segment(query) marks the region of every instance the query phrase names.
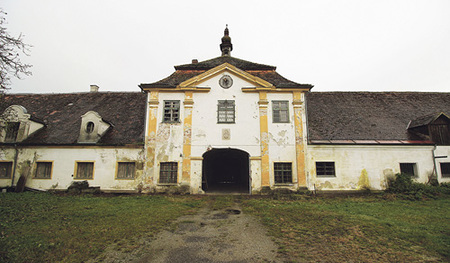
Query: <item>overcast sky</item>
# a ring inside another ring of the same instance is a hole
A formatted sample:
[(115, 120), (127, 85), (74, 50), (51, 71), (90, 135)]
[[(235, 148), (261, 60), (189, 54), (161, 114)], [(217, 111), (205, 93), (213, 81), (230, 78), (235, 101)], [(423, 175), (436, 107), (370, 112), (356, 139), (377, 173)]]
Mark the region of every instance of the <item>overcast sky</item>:
[(233, 46), (232, 56), (254, 62), (277, 66), (277, 72), (294, 82), (314, 84), (313, 91), (450, 91), (450, 0), (349, 0), (267, 1), (263, 0), (247, 1), (243, 0), (213, 1), (209, 0), (171, 1), (128, 0), (124, 1), (96, 0), (3, 0), (0, 5), (7, 14), (7, 28), (13, 36), (23, 32), (25, 42), (33, 45), (30, 57), (23, 57), (23, 61), (32, 64), (33, 75), (22, 80), (14, 80), (9, 93), (60, 93), (89, 91), (89, 84), (97, 84), (101, 91), (140, 91), (138, 84), (155, 82), (170, 75), (174, 70), (173, 66), (188, 63), (194, 58), (201, 61), (220, 56), (219, 44), (226, 24), (228, 23)]

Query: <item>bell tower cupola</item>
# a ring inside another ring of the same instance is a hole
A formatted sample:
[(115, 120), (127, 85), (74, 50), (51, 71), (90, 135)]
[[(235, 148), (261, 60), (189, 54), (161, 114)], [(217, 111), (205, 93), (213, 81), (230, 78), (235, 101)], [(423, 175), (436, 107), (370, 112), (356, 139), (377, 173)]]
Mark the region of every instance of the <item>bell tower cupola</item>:
[(224, 35), (221, 40), (222, 40), (222, 43), (220, 44), (220, 48), (222, 52), (222, 56), (231, 56), (231, 54), (230, 54), (233, 48), (232, 46), (231, 39), (229, 36), (228, 24), (227, 26), (226, 24), (226, 28), (224, 31)]

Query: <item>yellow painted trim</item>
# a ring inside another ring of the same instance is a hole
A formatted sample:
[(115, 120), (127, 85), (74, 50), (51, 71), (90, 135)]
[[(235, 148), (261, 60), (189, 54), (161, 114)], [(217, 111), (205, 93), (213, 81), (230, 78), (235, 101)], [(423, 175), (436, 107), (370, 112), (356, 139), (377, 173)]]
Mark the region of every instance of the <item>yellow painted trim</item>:
[(182, 176), (181, 181), (186, 183), (190, 183), (191, 165), (191, 147), (192, 121), (193, 99), (193, 91), (185, 91), (184, 110), (183, 133), (183, 147), (182, 170)]
[[(54, 166), (53, 165), (54, 161), (44, 160), (39, 160), (38, 162), (37, 160), (34, 166), (34, 170), (33, 174), (32, 179), (43, 180), (48, 180), (52, 179), (53, 169)], [(37, 167), (38, 163), (51, 163), (52, 165), (51, 164), (51, 169), (50, 178), (38, 178), (36, 177)]]
[(181, 83), (177, 87), (177, 89), (184, 89), (188, 88), (192, 89), (196, 89), (196, 86), (205, 81), (217, 75), (226, 70), (231, 72), (245, 80), (253, 84), (258, 87), (273, 89), (274, 85), (260, 78), (250, 74), (228, 63), (224, 63), (207, 71), (196, 76)]
[(295, 138), (296, 152), (297, 174), (297, 180), (298, 186), (302, 187), (306, 186), (305, 155), (305, 146), (303, 138), (303, 131), (302, 108), (302, 93), (299, 91), (293, 93), (294, 115)]
[(12, 161), (1, 160), (0, 163), (11, 163), (11, 174), (10, 172), (9, 177), (4, 177), (0, 178), (0, 180), (4, 180), (4, 179), (6, 180), (10, 179), (8, 180), (12, 179), (12, 175), (14, 167), (13, 164), (14, 166), (14, 162)]
[(252, 156), (248, 159), (253, 160), (261, 160), (262, 159), (261, 156)]
[[(92, 180), (94, 179), (95, 169), (95, 161), (89, 160), (76, 160), (75, 163), (75, 168), (73, 176), (74, 181), (75, 180)], [(93, 163), (93, 165), (92, 178), (77, 178), (78, 163), (80, 163), (81, 162), (89, 162)]]
[[(117, 161), (116, 164), (115, 176), (114, 179), (117, 180), (135, 180), (136, 170), (136, 162), (134, 161)], [(134, 163), (135, 167), (134, 171), (133, 178), (129, 179), (130, 178), (118, 178), (118, 169), (119, 163)]]
[(193, 156), (192, 155), (190, 159), (193, 160), (199, 161), (203, 160), (203, 157)]
[(270, 176), (269, 153), (269, 147), (268, 124), (268, 108), (267, 91), (260, 91), (259, 96), (259, 103), (258, 101), (259, 106), (260, 126), (260, 138), (261, 160), (261, 186), (270, 186)]
[(245, 87), (241, 89), (243, 91), (241, 92), (246, 92), (251, 93), (249, 92), (257, 93), (261, 91), (272, 92), (286, 93), (290, 93), (299, 91), (302, 92), (306, 92), (310, 90), (311, 89), (306, 89), (300, 88), (296, 89), (290, 88), (267, 88), (249, 87)]

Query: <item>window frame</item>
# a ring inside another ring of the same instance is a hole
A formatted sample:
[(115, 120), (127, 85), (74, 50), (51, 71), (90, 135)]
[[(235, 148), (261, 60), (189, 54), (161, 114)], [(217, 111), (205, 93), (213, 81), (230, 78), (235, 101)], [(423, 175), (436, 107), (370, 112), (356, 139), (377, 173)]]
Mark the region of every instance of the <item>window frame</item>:
[[(399, 163), (400, 173), (403, 173), (409, 175), (413, 178), (418, 178), (419, 176), (418, 174), (417, 163), (409, 162), (401, 162), (403, 163)], [(403, 171), (402, 170), (402, 164), (403, 166), (408, 165), (412, 165), (413, 173), (412, 175), (408, 173), (406, 173)]]
[[(289, 101), (287, 100), (273, 100), (272, 103), (272, 122), (275, 123), (290, 123), (289, 108)], [(286, 119), (284, 122), (281, 118), (282, 114), (280, 113), (285, 112), (286, 112)], [(285, 104), (286, 109), (282, 109), (283, 105), (281, 104)], [(277, 119), (276, 117), (277, 115)]]
[[(33, 177), (33, 179), (46, 179), (44, 180), (52, 179), (53, 167), (53, 161), (38, 161), (36, 162), (35, 171)], [(50, 164), (50, 170), (49, 177), (43, 177), (39, 176), (38, 178), (39, 164)]]
[[(162, 122), (165, 123), (179, 123), (180, 121), (180, 112), (181, 114), (180, 107), (180, 100), (164, 100), (163, 111), (163, 115)], [(167, 112), (168, 116), (166, 114)]]
[[(136, 162), (120, 161), (116, 163), (116, 174), (115, 179), (120, 180), (133, 180), (135, 179), (136, 171)], [(133, 166), (132, 177), (121, 177), (120, 174), (120, 168), (121, 164), (127, 164), (127, 175), (128, 173), (128, 165), (132, 164)]]
[[(0, 180), (5, 179), (12, 179), (13, 167), (13, 162), (11, 161), (0, 161), (1, 166), (2, 165), (5, 164), (9, 164), (9, 177), (0, 177)], [(8, 168), (6, 170), (8, 173)]]
[[(292, 162), (275, 162), (273, 163), (274, 175), (274, 181), (275, 185), (280, 185), (293, 184)], [(287, 164), (288, 165), (289, 165), (288, 169), (286, 169)], [(281, 181), (278, 181), (279, 178), (281, 178)], [(289, 179), (285, 181), (285, 178)], [(281, 167), (276, 167), (279, 166)], [(289, 174), (284, 174), (287, 173)]]
[[(217, 107), (217, 123), (220, 124), (229, 124), (236, 123), (236, 109), (235, 100), (218, 100)], [(230, 113), (231, 111), (232, 113), (232, 121), (228, 121)], [(221, 113), (224, 113), (224, 121), (221, 121)]]
[[(450, 178), (450, 162), (440, 162), (440, 168), (441, 178)], [(448, 169), (448, 173), (445, 173), (444, 175), (443, 169), (444, 171), (443, 166), (444, 165), (449, 166), (445, 169)]]
[[(178, 162), (160, 162), (160, 168), (158, 180), (158, 184), (163, 185), (176, 185), (178, 182)], [(164, 177), (167, 177), (167, 181), (163, 181), (162, 178), (164, 172), (168, 172), (170, 174)], [(171, 168), (169, 169), (162, 169), (164, 168)], [(166, 167), (166, 165), (169, 166), (170, 164), (170, 167)]]
[[(321, 178), (331, 178), (336, 177), (336, 165), (334, 161), (316, 161), (315, 164), (316, 173), (316, 177)], [(322, 165), (325, 167), (320, 167), (320, 169), (319, 170), (319, 165), (322, 166)]]
[[(85, 160), (87, 161), (76, 161), (75, 164), (75, 168), (74, 177), (72, 177), (76, 180), (92, 180), (94, 179), (95, 167), (95, 161), (91, 161)], [(82, 178), (78, 177), (78, 173), (79, 167), (80, 164), (84, 164), (85, 163), (92, 163), (92, 173), (91, 178)]]
[[(15, 142), (16, 142), (19, 134), (20, 126), (21, 123), (18, 121), (16, 122), (7, 122), (5, 128), (5, 133), (4, 142), (8, 143)], [(12, 137), (11, 135), (12, 133)]]

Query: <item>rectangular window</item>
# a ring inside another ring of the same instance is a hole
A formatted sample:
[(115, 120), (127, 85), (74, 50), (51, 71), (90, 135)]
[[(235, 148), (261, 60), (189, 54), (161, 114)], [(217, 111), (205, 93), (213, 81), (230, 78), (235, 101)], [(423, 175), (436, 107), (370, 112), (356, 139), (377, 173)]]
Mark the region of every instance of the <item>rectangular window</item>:
[(17, 138), (19, 128), (20, 124), (19, 122), (8, 122), (6, 126), (6, 131), (5, 142), (15, 142)]
[(335, 177), (335, 163), (333, 162), (316, 162), (316, 173), (317, 177)]
[(162, 162), (164, 163), (160, 163), (160, 174), (159, 183), (164, 184), (173, 184), (177, 183), (177, 178), (178, 166), (176, 162)]
[(93, 179), (94, 162), (77, 162), (76, 164), (77, 168), (76, 171), (76, 175), (75, 179)]
[(178, 100), (165, 100), (164, 103), (164, 111), (163, 122), (179, 122), (180, 114), (180, 101)]
[(440, 163), (441, 173), (441, 177), (446, 178), (450, 178), (450, 163)]
[(0, 162), (0, 179), (10, 179), (12, 174), (12, 166), (13, 162)]
[(416, 163), (400, 163), (400, 172), (411, 176), (412, 177), (417, 177), (417, 172)]
[(235, 101), (233, 100), (219, 100), (218, 103), (218, 123), (235, 123)]
[(289, 123), (289, 116), (288, 101), (272, 101), (272, 105), (273, 121), (275, 123)]
[(117, 179), (134, 179), (135, 171), (135, 162), (119, 162), (118, 165), (117, 175)]
[(39, 179), (51, 179), (52, 169), (52, 162), (37, 162), (36, 170), (34, 178)]
[(275, 183), (278, 184), (283, 184), (292, 183), (292, 163), (285, 163), (279, 162), (281, 163), (274, 163), (274, 167)]

